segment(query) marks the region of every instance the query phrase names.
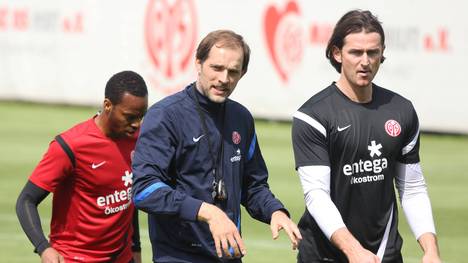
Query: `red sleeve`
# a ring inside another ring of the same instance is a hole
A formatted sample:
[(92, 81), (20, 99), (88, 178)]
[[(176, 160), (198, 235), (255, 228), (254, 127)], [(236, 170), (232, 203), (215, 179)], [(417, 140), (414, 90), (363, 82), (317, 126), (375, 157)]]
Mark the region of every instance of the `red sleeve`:
[(67, 176), (72, 173), (73, 169), (70, 159), (58, 143), (54, 139), (50, 144), (48, 149), (41, 160), (32, 173), (29, 179), (33, 183), (41, 188), (50, 192), (54, 192), (58, 184)]

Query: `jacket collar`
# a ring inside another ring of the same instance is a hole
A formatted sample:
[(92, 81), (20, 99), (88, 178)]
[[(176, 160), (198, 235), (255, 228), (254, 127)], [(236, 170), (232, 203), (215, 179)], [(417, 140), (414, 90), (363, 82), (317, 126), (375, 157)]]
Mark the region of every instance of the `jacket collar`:
[(193, 99), (195, 103), (197, 103), (197, 99), (195, 97), (195, 93), (198, 98), (198, 101), (202, 109), (212, 113), (217, 113), (221, 108), (225, 102), (223, 103), (217, 103), (213, 102), (207, 97), (200, 93), (196, 87), (196, 82), (193, 82), (188, 86), (186, 90), (189, 96), (189, 97)]

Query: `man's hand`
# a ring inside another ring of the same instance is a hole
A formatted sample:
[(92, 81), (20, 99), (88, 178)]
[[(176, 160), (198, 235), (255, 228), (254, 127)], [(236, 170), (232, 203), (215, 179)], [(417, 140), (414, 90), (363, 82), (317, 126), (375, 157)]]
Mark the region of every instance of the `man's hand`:
[(142, 263), (142, 261), (141, 252), (134, 251), (133, 253), (133, 257), (134, 263)]
[(293, 251), (297, 248), (302, 237), (299, 230), (294, 222), (281, 210), (277, 210), (272, 214), (271, 219), (270, 226), (272, 234), (273, 239), (277, 239), (279, 235), (280, 230), (284, 229), (288, 236), (292, 244)]
[(370, 251), (366, 249), (361, 247), (362, 248), (353, 252), (355, 253), (348, 253), (347, 256), (349, 263), (379, 263), (382, 261), (377, 256)]
[(41, 255), (41, 262), (44, 263), (64, 263), (65, 261), (62, 255), (58, 253), (59, 252), (54, 249), (55, 248), (49, 247), (43, 251)]
[(370, 251), (364, 248), (359, 242), (349, 231), (346, 227), (344, 227), (337, 230), (332, 234), (331, 238), (331, 242), (345, 254), (348, 259), (349, 263), (380, 263), (381, 261), (377, 256)]
[[(199, 210), (198, 215), (198, 220), (203, 221), (208, 223), (211, 232), (214, 240), (217, 254), (220, 259), (223, 255), (223, 251), (227, 257), (234, 257), (238, 258), (246, 254), (246, 250), (242, 239), (239, 233), (237, 228), (234, 224), (222, 210), (215, 206), (205, 202), (203, 202)], [(234, 255), (230, 252), (230, 248), (233, 249)]]
[(440, 259), (439, 255), (427, 253), (426, 252), (423, 256), (422, 261), (420, 262), (425, 263), (442, 263), (441, 259)]

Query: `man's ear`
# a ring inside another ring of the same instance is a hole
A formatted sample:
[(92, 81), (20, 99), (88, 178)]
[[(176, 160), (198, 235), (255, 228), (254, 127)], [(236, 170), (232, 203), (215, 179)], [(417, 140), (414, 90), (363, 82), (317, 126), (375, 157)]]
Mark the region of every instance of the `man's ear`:
[(382, 64), (385, 60), (386, 59), (384, 55), (385, 48), (386, 48), (384, 44), (383, 46), (381, 58), (381, 62)]
[(334, 58), (338, 63), (342, 63), (342, 53), (341, 51), (338, 47), (334, 46), (332, 48), (332, 54)]
[(103, 104), (103, 112), (108, 113), (112, 110), (113, 105), (111, 101), (107, 98), (105, 98)]
[(202, 67), (202, 62), (198, 59), (195, 60), (195, 65), (197, 72), (198, 75), (200, 75)]

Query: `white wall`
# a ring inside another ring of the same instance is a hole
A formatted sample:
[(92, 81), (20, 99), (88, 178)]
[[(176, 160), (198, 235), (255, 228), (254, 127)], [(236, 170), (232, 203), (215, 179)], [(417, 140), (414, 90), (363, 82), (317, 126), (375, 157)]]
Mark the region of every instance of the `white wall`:
[(109, 77), (119, 70), (132, 69), (142, 74), (150, 88), (150, 98), (152, 102), (181, 89), (195, 78), (193, 62), (194, 50), (200, 39), (210, 31), (221, 28), (231, 29), (243, 35), (252, 48), (252, 56), (249, 71), (240, 82), (232, 97), (245, 105), (258, 117), (290, 119), (293, 113), (303, 102), (339, 77), (324, 56), (326, 43), (336, 21), (347, 11), (354, 8), (369, 9), (380, 18), (386, 31), (386, 59), (375, 81), (379, 85), (397, 92), (412, 100), (418, 112), (423, 130), (442, 131), (468, 133), (468, 89), (462, 80), (465, 74), (464, 60), (468, 58), (468, 20), (465, 15), (468, 5), (462, 1), (384, 0), (325, 1), (305, 0), (280, 1), (276, 0), (132, 0), (104, 0), (58, 1), (11, 0), (0, 2), (0, 98), (96, 105), (102, 102), (104, 85)]

